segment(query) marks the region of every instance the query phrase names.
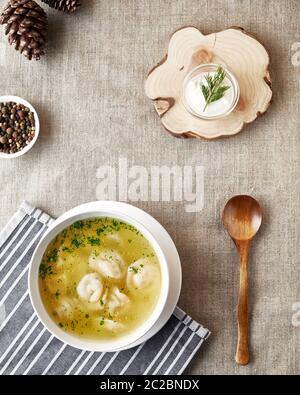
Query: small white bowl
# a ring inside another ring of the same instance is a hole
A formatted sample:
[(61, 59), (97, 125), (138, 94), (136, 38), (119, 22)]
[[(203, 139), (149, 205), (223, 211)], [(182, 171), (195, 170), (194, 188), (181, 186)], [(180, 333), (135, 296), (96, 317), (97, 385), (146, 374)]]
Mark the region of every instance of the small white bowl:
[(29, 151), (32, 148), (36, 141), (38, 137), (40, 129), (40, 124), (37, 112), (31, 104), (25, 100), (17, 96), (0, 96), (0, 103), (14, 102), (18, 104), (21, 104), (29, 108), (32, 113), (34, 114), (35, 124), (35, 134), (33, 140), (25, 147), (22, 150), (15, 153), (9, 154), (1, 152), (0, 153), (0, 158), (9, 159), (11, 159), (19, 157), (23, 155)]
[[(160, 224), (143, 211), (127, 204), (116, 202), (94, 202), (83, 205), (71, 210), (56, 220), (42, 238), (36, 249), (31, 261), (29, 272), (29, 289), (31, 301), (36, 313), (46, 328), (56, 337), (63, 342), (69, 345), (83, 350), (99, 352), (112, 352), (123, 349), (127, 349), (143, 342), (158, 332), (168, 320), (173, 312), (177, 303), (179, 297), (181, 286), (181, 268), (178, 253), (170, 237)], [(89, 339), (69, 334), (60, 328), (51, 318), (45, 308), (41, 299), (39, 287), (39, 267), (46, 248), (56, 235), (76, 221), (96, 217), (110, 217), (118, 219), (128, 223), (132, 225), (140, 231), (150, 243), (158, 257), (160, 263), (162, 278), (162, 286), (159, 298), (154, 310), (148, 319), (140, 326), (128, 334), (113, 340), (101, 340)], [(176, 280), (171, 270), (174, 269), (174, 263), (177, 267)], [(152, 234), (154, 229), (156, 234)]]

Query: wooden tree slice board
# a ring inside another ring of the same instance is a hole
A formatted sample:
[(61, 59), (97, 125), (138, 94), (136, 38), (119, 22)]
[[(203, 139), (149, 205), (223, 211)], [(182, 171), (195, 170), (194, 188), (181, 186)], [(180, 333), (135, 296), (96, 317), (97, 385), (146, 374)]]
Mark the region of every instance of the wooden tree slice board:
[[(151, 99), (164, 127), (171, 133), (178, 137), (202, 137), (208, 139), (213, 139), (223, 136), (233, 135), (241, 131), (245, 124), (251, 123), (260, 115), (266, 112), (272, 99), (271, 80), (268, 68), (270, 61), (269, 54), (261, 43), (241, 28), (232, 28), (216, 33), (204, 35), (195, 27), (186, 27), (177, 31), (172, 35), (169, 45), (168, 53), (162, 61), (150, 71), (145, 84), (146, 95)], [(202, 120), (192, 115), (185, 109), (181, 97), (183, 81), (186, 75), (197, 66), (206, 63), (224, 64), (236, 77), (240, 86), (240, 99), (235, 110), (225, 118), (217, 120)]]

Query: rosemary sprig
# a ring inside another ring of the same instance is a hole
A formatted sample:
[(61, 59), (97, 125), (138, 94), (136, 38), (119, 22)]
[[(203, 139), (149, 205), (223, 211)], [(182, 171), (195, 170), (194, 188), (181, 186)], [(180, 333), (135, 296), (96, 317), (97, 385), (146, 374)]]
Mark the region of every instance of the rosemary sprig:
[(224, 97), (225, 93), (229, 88), (230, 90), (230, 86), (226, 85), (223, 85), (223, 82), (226, 76), (226, 72), (224, 70), (221, 66), (219, 66), (216, 73), (213, 77), (209, 74), (205, 75), (206, 84), (201, 83), (201, 89), (206, 102), (203, 112), (205, 112), (209, 104), (219, 100)]

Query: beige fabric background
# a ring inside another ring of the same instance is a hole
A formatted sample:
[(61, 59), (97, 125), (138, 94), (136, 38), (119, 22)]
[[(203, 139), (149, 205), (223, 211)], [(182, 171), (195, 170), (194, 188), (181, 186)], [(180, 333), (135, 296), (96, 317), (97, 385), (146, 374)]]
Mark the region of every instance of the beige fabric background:
[[(83, 1), (84, 7), (75, 15), (65, 15), (49, 10), (50, 42), (47, 56), (39, 62), (29, 62), (8, 46), (1, 29), (0, 40), (0, 93), (21, 95), (37, 107), (42, 123), (41, 136), (33, 150), (23, 158), (11, 161), (1, 160), (0, 224), (2, 228), (24, 198), (55, 216), (76, 205), (96, 199), (96, 169), (103, 164), (115, 164), (120, 156), (127, 158), (130, 165), (204, 165), (205, 187), (204, 209), (198, 213), (186, 213), (182, 203), (149, 202), (137, 204), (152, 214), (164, 225), (176, 242), (182, 261), (184, 276), (182, 292), (179, 305), (213, 331), (212, 336), (187, 371), (194, 374), (298, 374), (300, 369), (300, 329), (292, 326), (292, 304), (300, 301), (299, 274), (300, 207), (299, 196), (300, 138), (299, 134), (300, 68), (293, 67), (291, 61), (291, 45), (300, 39), (299, 0), (193, 0)], [(271, 69), (274, 82), (274, 102), (268, 113), (235, 137), (212, 142), (175, 139), (162, 130), (158, 119), (143, 90), (144, 75), (165, 54), (170, 33), (185, 24), (194, 24), (207, 34), (233, 25), (240, 25), (257, 35), (273, 55)], [(252, 314), (251, 333), (252, 363), (247, 367), (237, 367), (234, 362), (236, 339), (235, 311), (238, 281), (238, 263), (234, 246), (223, 230), (219, 216), (227, 199), (238, 193), (251, 193), (261, 201), (264, 209), (264, 223), (259, 236), (253, 245), (250, 263), (251, 307)]]

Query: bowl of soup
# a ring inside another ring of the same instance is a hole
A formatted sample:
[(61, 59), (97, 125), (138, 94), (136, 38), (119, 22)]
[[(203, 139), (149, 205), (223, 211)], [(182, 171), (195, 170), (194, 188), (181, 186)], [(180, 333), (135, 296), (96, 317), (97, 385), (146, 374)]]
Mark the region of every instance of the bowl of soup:
[(48, 330), (60, 340), (72, 346), (85, 350), (106, 352), (129, 348), (143, 341), (148, 333), (155, 334), (167, 320), (170, 314), (166, 314), (167, 303), (170, 298), (170, 268), (165, 254), (155, 235), (135, 216), (134, 218), (121, 210), (110, 210), (100, 205), (98, 210), (72, 211), (56, 221), (46, 232), (37, 247), (31, 262), (29, 274), (29, 287), (32, 304), (38, 316)]

